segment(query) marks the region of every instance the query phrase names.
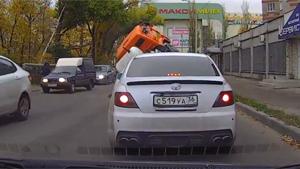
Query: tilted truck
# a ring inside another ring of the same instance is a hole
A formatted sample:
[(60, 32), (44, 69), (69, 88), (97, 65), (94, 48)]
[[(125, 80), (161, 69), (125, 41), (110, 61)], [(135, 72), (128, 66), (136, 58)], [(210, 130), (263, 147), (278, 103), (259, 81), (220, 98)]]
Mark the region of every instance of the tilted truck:
[(117, 50), (116, 57), (117, 62), (116, 67), (118, 71), (119, 72), (123, 72), (123, 71), (128, 63), (131, 59), (131, 58), (135, 56), (143, 53), (158, 52), (177, 52), (177, 49), (170, 45), (170, 41), (166, 36), (162, 35), (159, 31), (155, 29), (153, 25), (143, 23), (136, 26), (135, 27), (126, 37), (118, 48)]

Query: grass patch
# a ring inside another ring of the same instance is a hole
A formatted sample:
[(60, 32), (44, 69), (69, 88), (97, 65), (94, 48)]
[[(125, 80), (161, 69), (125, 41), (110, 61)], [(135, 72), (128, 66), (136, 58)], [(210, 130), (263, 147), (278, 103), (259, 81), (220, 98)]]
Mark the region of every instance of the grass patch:
[(286, 123), (286, 124), (300, 128), (300, 117), (298, 116), (289, 114), (281, 110), (277, 110), (269, 107), (268, 106), (257, 101), (253, 99), (251, 99), (236, 95), (235, 97), (235, 101), (238, 102), (240, 102), (247, 105), (252, 107), (259, 111), (263, 112), (270, 116), (278, 119)]

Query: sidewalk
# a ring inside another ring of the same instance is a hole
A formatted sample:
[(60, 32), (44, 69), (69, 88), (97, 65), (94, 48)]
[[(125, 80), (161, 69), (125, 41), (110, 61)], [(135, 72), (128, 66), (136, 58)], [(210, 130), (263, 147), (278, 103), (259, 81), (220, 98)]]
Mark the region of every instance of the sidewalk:
[(283, 110), (284, 111), (290, 114), (300, 115), (300, 88), (294, 88), (276, 89), (272, 88), (274, 87), (266, 86), (262, 86), (260, 83), (261, 81), (250, 79), (241, 78), (233, 76), (226, 76), (224, 77), (228, 80), (227, 81), (231, 86), (235, 94), (239, 95), (244, 97), (253, 99), (265, 104), (275, 109)]
[(38, 85), (33, 84), (32, 86), (31, 84), (31, 88), (32, 92), (36, 92), (41, 91), (41, 87)]

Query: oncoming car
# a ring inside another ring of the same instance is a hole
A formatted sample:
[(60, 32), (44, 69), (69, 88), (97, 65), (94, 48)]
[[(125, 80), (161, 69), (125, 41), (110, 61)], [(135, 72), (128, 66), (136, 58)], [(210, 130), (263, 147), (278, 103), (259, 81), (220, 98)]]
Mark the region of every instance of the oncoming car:
[(96, 84), (109, 84), (114, 82), (115, 77), (115, 73), (113, 71), (111, 66), (109, 65), (95, 65), (96, 73)]
[(172, 146), (216, 146), (231, 147), (234, 142), (236, 134), (236, 114), (233, 93), (231, 87), (225, 80), (216, 66), (209, 56), (200, 54), (182, 53), (157, 53), (155, 54), (144, 54), (133, 57), (126, 68), (123, 73), (118, 75), (118, 79), (115, 84), (110, 102), (108, 119), (109, 123), (109, 129), (110, 143), (114, 146), (134, 146), (150, 147), (161, 146), (165, 147)]
[(51, 89), (63, 89), (69, 92), (70, 93), (74, 93), (76, 87), (84, 87), (88, 90), (92, 90), (93, 89), (96, 78), (96, 73), (93, 61), (91, 58), (60, 58), (57, 63), (56, 66), (52, 72), (48, 75), (42, 78), (41, 85), (42, 89), (44, 93), (49, 93)]

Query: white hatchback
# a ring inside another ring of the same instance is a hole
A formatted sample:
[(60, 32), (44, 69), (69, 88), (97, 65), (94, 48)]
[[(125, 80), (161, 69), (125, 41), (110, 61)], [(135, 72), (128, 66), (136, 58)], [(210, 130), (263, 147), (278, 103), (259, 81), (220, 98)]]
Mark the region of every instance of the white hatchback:
[(109, 111), (109, 129), (110, 143), (114, 146), (133, 146), (152, 147), (161, 146), (165, 147), (172, 146), (230, 146), (234, 143), (235, 137), (236, 116), (234, 99), (231, 87), (225, 80), (215, 64), (209, 56), (201, 54), (183, 53), (153, 53), (135, 56), (129, 63), (124, 72), (118, 75), (110, 102)]
[(0, 56), (0, 116), (4, 115), (11, 114), (15, 116), (17, 120), (23, 121), (28, 119), (29, 112), (31, 105), (30, 97), (31, 89), (31, 84), (30, 80), (29, 73), (24, 70), (19, 66), (15, 63), (9, 59), (2, 56)]

